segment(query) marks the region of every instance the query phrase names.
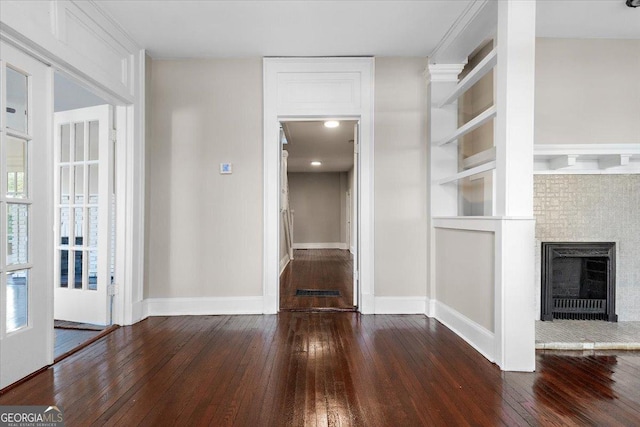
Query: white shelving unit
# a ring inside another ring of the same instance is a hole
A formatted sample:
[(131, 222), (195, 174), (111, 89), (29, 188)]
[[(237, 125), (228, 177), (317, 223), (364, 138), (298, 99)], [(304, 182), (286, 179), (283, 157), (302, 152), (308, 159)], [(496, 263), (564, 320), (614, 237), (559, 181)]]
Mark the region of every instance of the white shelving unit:
[[(463, 159), (459, 159), (458, 149), (455, 145), (461, 138), (495, 119), (497, 115), (497, 109), (495, 103), (461, 126), (457, 127), (447, 135), (434, 141), (432, 149), (433, 157), (436, 162), (442, 161), (440, 169), (434, 172), (434, 184), (446, 187), (451, 197), (458, 198), (458, 190), (454, 187), (459, 181), (468, 178), (480, 177), (485, 173), (496, 169), (496, 150), (494, 146), (489, 149)], [(448, 114), (450, 124), (457, 119), (457, 105), (459, 98), (467, 92), (485, 76), (495, 68), (498, 58), (496, 46), (485, 57), (481, 59), (473, 69), (461, 80), (444, 92), (442, 97), (431, 105), (434, 116), (439, 113)], [(493, 214), (493, 204), (489, 202), (488, 209), (492, 212), (486, 212), (487, 216)], [(489, 195), (495, 194), (492, 188), (484, 194)], [(494, 186), (493, 180), (489, 180), (487, 185)], [(463, 213), (457, 212), (458, 216)]]
[(491, 106), (486, 110), (479, 114), (474, 118), (459, 128), (452, 134), (448, 137), (436, 143), (437, 146), (442, 146), (456, 141), (463, 136), (471, 132), (494, 118), (495, 118), (497, 110), (495, 106)]
[(494, 160), (469, 169), (463, 171), (456, 174), (439, 180), (438, 183), (442, 185), (447, 184), (458, 182), (459, 180), (495, 169), (496, 165), (495, 159)]
[(458, 83), (452, 93), (445, 98), (438, 106), (438, 109), (450, 104), (455, 101), (464, 93), (468, 90), (497, 65), (497, 50), (494, 48), (467, 76)]

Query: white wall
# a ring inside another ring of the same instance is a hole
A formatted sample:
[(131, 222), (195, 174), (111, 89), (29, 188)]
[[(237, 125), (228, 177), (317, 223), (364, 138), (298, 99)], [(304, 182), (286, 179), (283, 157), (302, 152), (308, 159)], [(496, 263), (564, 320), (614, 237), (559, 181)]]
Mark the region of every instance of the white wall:
[(638, 114), (640, 104), (640, 40), (572, 39), (551, 39), (539, 38), (536, 43), (535, 132), (535, 144), (621, 143), (640, 143), (640, 120)]
[[(152, 60), (151, 88), (153, 101), (148, 110), (151, 117), (151, 137), (147, 145), (148, 167), (148, 280), (145, 297), (189, 297), (260, 296), (262, 292), (262, 61), (258, 58), (237, 60)], [(233, 175), (219, 175), (220, 162), (232, 162)]]
[(375, 154), (375, 286), (376, 296), (426, 296), (427, 280), (427, 161), (426, 138), (426, 91), (423, 73), (427, 61), (423, 58), (376, 58), (375, 87)]
[(343, 232), (346, 212), (346, 206), (344, 201), (346, 189), (343, 185), (345, 173), (288, 173), (289, 183), (290, 206), (294, 213), (294, 244), (344, 243), (346, 236)]

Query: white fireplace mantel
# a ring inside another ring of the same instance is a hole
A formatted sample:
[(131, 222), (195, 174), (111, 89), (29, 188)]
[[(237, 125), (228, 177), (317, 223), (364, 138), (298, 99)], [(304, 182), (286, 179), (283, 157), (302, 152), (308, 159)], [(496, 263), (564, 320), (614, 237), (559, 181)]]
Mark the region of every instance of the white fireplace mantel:
[(635, 144), (534, 144), (534, 174), (640, 174), (640, 143)]

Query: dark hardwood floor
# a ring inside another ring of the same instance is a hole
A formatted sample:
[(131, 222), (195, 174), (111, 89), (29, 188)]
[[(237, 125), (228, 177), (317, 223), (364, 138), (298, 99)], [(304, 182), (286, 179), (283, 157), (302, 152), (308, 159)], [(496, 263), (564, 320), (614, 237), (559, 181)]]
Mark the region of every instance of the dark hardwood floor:
[(578, 353), (538, 353), (536, 373), (503, 373), (437, 321), (422, 316), (362, 315), (355, 313), (323, 313), (285, 312), (278, 315), (153, 317), (130, 327), (122, 327), (0, 396), (0, 405), (58, 405), (63, 409), (67, 426), (103, 425), (254, 426), (413, 426), (580, 425), (625, 426), (640, 425), (640, 352), (628, 352), (585, 355)]
[[(315, 249), (311, 250), (295, 250), (293, 259), (285, 269), (280, 278), (280, 310), (319, 310), (323, 309), (346, 310), (354, 310), (353, 299), (353, 263), (351, 254), (348, 250), (330, 249)], [(321, 297), (315, 296), (296, 296), (296, 289), (325, 290), (336, 290), (340, 292), (340, 296)]]

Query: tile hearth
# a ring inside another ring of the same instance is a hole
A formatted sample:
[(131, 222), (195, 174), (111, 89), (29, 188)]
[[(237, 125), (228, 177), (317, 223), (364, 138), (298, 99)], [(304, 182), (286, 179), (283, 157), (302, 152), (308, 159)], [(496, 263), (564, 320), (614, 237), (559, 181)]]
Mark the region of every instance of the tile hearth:
[(536, 349), (571, 350), (640, 350), (640, 321), (613, 322), (573, 320), (555, 320), (551, 322), (536, 321)]

